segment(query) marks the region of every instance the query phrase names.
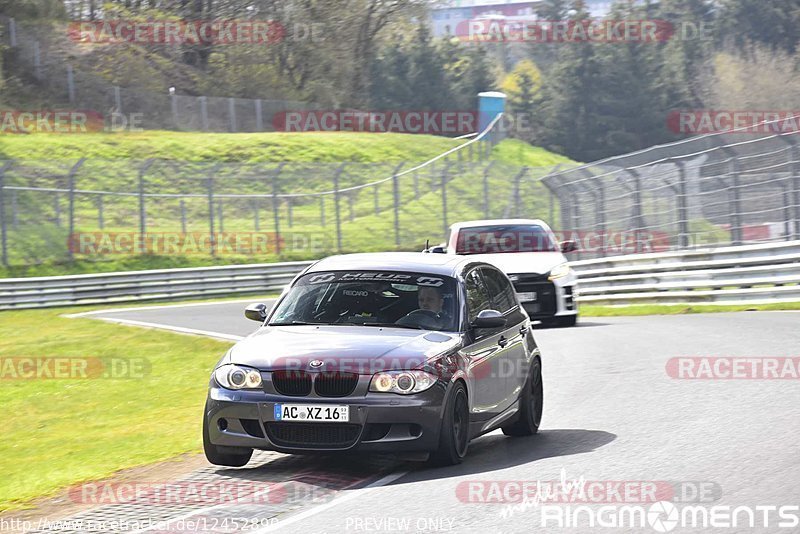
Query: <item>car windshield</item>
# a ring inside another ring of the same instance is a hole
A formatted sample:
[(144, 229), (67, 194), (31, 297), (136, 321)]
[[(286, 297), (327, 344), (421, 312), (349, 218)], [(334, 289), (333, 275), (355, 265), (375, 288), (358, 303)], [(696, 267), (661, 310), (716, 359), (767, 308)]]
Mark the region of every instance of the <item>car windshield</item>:
[(492, 226), (465, 228), (459, 231), (456, 246), (456, 253), (462, 255), (508, 253), (529, 252), (550, 252), (559, 250), (549, 232), (539, 225), (506, 225), (500, 226), (494, 225)]
[(333, 271), (311, 273), (300, 278), (281, 301), (270, 320), (270, 326), (312, 324), (335, 325), (358, 325), (366, 327), (390, 327), (442, 331), (458, 331), (456, 290), (457, 284), (454, 278), (421, 273), (370, 271)]

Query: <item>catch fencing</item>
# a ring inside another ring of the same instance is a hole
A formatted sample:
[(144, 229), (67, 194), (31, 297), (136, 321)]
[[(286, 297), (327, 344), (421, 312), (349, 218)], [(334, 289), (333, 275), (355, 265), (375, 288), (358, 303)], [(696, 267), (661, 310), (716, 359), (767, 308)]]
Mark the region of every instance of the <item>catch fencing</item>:
[(0, 235), (3, 265), (27, 265), (46, 262), (115, 259), (142, 254), (168, 256), (223, 257), (243, 262), (311, 259), (338, 252), (394, 250), (421, 250), (427, 241), (438, 242), (450, 223), (467, 218), (492, 218), (509, 216), (521, 209), (520, 198), (538, 198), (543, 208), (547, 205), (546, 191), (537, 180), (525, 181), (526, 176), (543, 176), (550, 168), (521, 168), (488, 159), (494, 142), (490, 136), (465, 141), (421, 166), (417, 162), (369, 163), (229, 163), (172, 161), (151, 159), (147, 161), (82, 159), (74, 162), (50, 161), (0, 161)]
[(597, 246), (593, 250), (584, 251), (583, 258), (609, 255), (607, 242), (622, 234), (627, 235), (633, 252), (647, 252), (686, 249), (712, 245), (733, 245), (784, 240), (788, 241), (800, 239), (800, 136), (795, 117), (751, 127), (695, 137), (680, 142), (652, 147), (641, 151), (570, 168), (559, 167), (545, 177), (543, 183), (558, 200), (560, 207), (560, 227), (574, 231), (578, 237), (589, 235)]
[[(51, 27), (29, 28), (18, 23), (12, 18), (0, 17), (0, 44), (8, 47), (5, 57), (17, 71), (27, 73), (30, 83), (39, 85), (42, 100), (60, 102), (74, 110), (88, 111), (103, 117), (106, 129), (112, 131), (163, 130), (224, 132), (276, 132), (276, 118), (288, 111), (304, 111), (322, 109), (318, 104), (274, 97), (257, 99), (185, 94), (184, 86), (193, 86), (188, 73), (174, 72), (173, 87), (149, 87), (148, 79), (140, 79), (141, 73), (118, 73), (113, 54), (97, 54), (94, 60), (102, 63), (92, 65), (92, 69), (82, 68), (81, 58), (68, 55), (64, 50), (73, 50), (76, 45), (67, 46), (68, 37), (65, 30), (58, 32)], [(137, 57), (139, 53), (131, 49), (129, 62), (134, 65), (138, 61), (151, 62), (147, 58)], [(127, 87), (123, 84), (134, 76), (138, 78), (136, 87)], [(93, 72), (101, 68), (109, 73), (107, 77), (102, 77)]]

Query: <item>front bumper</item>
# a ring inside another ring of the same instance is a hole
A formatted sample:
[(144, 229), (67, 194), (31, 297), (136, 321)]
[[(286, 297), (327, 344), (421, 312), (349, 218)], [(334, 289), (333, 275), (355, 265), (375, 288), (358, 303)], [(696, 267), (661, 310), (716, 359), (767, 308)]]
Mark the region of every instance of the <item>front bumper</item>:
[[(531, 275), (513, 284), (523, 307), (531, 318), (545, 318), (578, 314), (577, 291), (577, 277), (572, 273), (570, 276), (557, 279), (553, 281), (548, 280), (546, 275)], [(537, 296), (535, 301), (526, 300), (521, 296), (533, 293)]]
[[(430, 452), (438, 447), (446, 385), (440, 382), (427, 391), (409, 396), (390, 394), (368, 393), (341, 398), (297, 397), (270, 394), (263, 392), (235, 392), (212, 386), (209, 391), (206, 414), (210, 443), (219, 447), (259, 449), (291, 453), (346, 451), (383, 452)], [(349, 405), (349, 423), (314, 422), (310, 423), (276, 422), (274, 418), (275, 403), (326, 405)]]

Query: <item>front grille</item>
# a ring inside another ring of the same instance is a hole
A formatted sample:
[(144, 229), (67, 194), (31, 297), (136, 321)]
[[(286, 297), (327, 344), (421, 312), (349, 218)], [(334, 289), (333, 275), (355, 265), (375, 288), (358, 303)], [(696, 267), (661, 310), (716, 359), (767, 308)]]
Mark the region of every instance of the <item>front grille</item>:
[(361, 429), (360, 425), (339, 423), (297, 423), (267, 422), (266, 427), (268, 436), (271, 442), (280, 447), (321, 448), (346, 448), (352, 446), (358, 438)]
[(283, 395), (290, 396), (307, 396), (311, 393), (312, 387), (312, 379), (310, 374), (304, 371), (298, 371), (293, 370), (289, 371), (276, 371), (272, 373), (272, 382), (277, 392)]
[(554, 284), (550, 282), (532, 282), (531, 281), (517, 282), (514, 286), (516, 293), (528, 293), (535, 292), (537, 296), (535, 302), (524, 302), (523, 307), (530, 316), (550, 316), (555, 314), (557, 310), (556, 301), (556, 289)]
[(356, 373), (333, 372), (324, 372), (318, 374), (314, 381), (314, 389), (317, 395), (324, 397), (345, 397), (350, 395), (355, 389), (357, 385), (359, 377)]

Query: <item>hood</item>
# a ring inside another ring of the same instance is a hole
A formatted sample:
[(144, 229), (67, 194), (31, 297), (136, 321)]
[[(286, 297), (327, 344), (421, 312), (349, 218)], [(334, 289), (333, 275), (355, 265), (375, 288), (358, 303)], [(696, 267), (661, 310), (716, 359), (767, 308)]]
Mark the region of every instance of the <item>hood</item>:
[[(263, 371), (284, 369), (299, 370), (355, 372), (361, 374), (372, 374), (384, 370), (414, 369), (420, 366), (427, 360), (460, 345), (461, 335), (457, 333), (445, 333), (389, 328), (346, 326), (284, 326), (278, 327), (265, 327), (233, 347), (222, 363), (232, 363), (253, 367)], [(316, 360), (323, 362), (323, 366), (313, 367), (310, 363)]]
[(489, 254), (471, 255), (471, 257), (494, 265), (507, 274), (522, 274), (526, 273), (545, 274), (549, 272), (558, 265), (568, 261), (561, 252), (521, 252), (519, 253), (509, 253)]

